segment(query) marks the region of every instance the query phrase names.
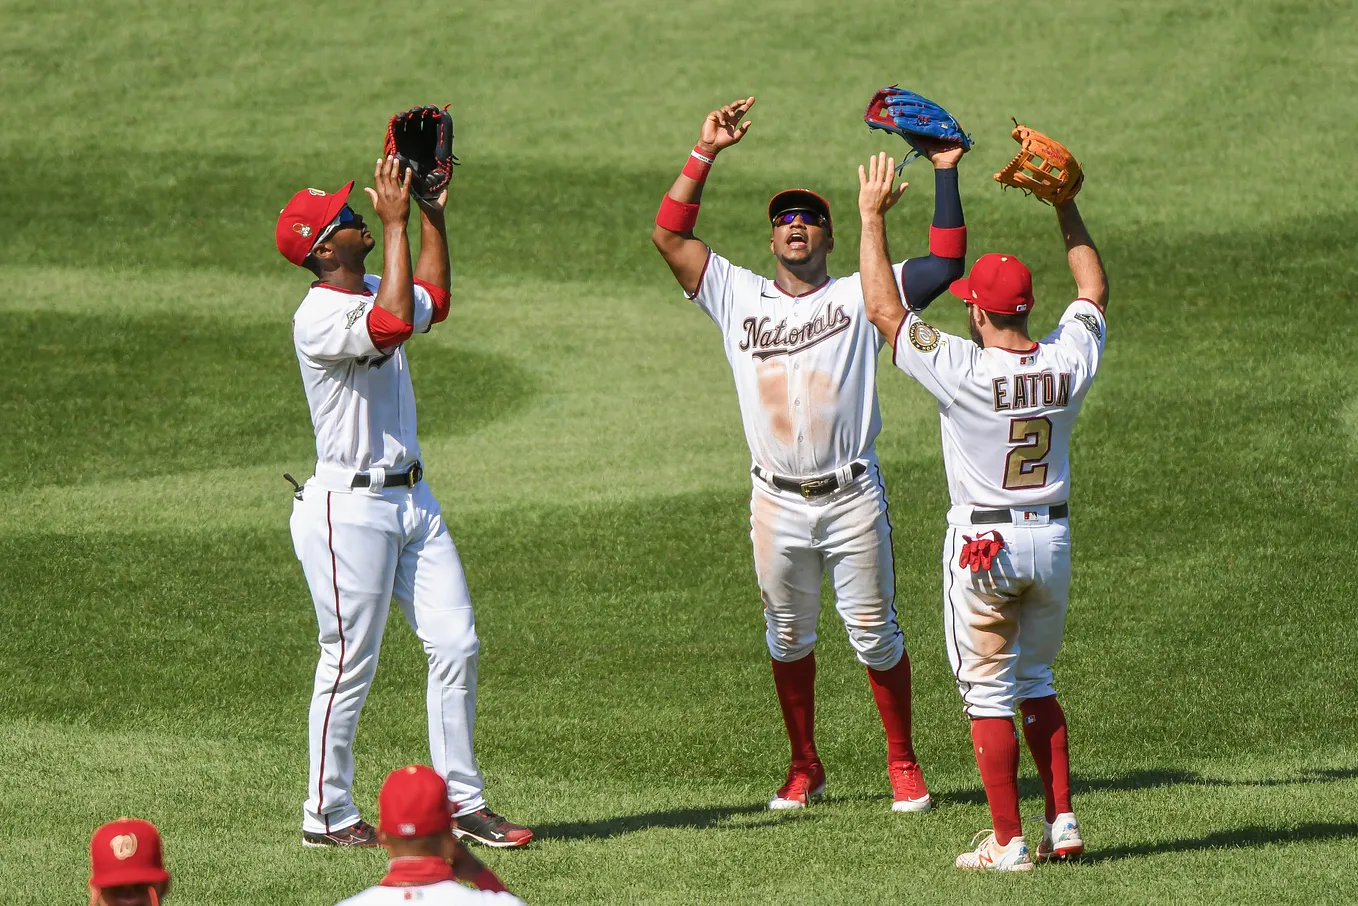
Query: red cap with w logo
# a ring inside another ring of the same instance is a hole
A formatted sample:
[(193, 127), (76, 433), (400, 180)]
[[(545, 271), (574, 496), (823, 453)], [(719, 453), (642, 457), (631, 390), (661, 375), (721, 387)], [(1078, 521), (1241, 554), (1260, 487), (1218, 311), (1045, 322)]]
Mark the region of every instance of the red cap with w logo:
[(346, 202), (355, 182), (351, 181), (335, 193), (330, 194), (318, 189), (310, 188), (297, 192), (280, 213), (276, 227), (276, 244), (281, 254), (293, 264), (300, 266), (311, 252), (321, 232), (338, 214)]
[(143, 819), (119, 818), (96, 829), (90, 842), (91, 870), (90, 885), (100, 889), (133, 885), (152, 885), (167, 882), (170, 876), (164, 868), (160, 836), (154, 825)]

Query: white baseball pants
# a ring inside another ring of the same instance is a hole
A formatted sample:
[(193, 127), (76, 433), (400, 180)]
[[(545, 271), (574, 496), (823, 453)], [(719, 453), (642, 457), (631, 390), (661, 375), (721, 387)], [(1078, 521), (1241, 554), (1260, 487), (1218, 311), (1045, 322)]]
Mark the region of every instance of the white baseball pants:
[(768, 651), (775, 660), (789, 663), (810, 654), (816, 643), (823, 574), (828, 571), (835, 593), (836, 608), (845, 625), (858, 661), (875, 670), (889, 670), (900, 661), (905, 649), (894, 606), (895, 574), (886, 495), (877, 465), (873, 462), (865, 473), (847, 487), (822, 497), (807, 499), (800, 494), (781, 490), (755, 477), (751, 503), (751, 534), (756, 572), (763, 601)]
[[(1048, 520), (1045, 507), (1014, 511), (1016, 523), (971, 525), (971, 507), (953, 507), (949, 512), (949, 525), (943, 550), (945, 644), (968, 718), (1012, 717), (1021, 701), (1054, 695), (1052, 664), (1062, 644), (1071, 578), (1071, 546), (1068, 520)], [(974, 572), (957, 564), (967, 536), (987, 535), (992, 530), (998, 532), (1005, 543), (988, 570)]]
[(303, 830), (324, 834), (353, 824), (360, 817), (351, 792), (354, 771), (353, 746), (359, 715), (374, 677), (391, 599), (395, 600), (428, 655), (427, 711), (432, 767), (445, 777), (458, 813), (484, 806), (483, 781), (472, 750), (479, 643), (464, 572), (437, 503), (424, 481), (410, 488), (328, 490), (314, 478), (307, 483), (302, 500), (295, 503), (291, 523), (292, 536), (313, 600), (319, 626), (320, 655), (309, 713), (309, 776)]

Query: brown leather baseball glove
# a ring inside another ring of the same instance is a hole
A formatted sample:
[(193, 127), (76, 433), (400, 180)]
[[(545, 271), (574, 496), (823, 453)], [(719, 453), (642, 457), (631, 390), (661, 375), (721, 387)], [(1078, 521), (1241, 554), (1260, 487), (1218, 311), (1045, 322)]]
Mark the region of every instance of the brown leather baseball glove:
[(1036, 196), (1045, 203), (1059, 205), (1072, 200), (1082, 187), (1083, 173), (1080, 165), (1065, 146), (1044, 134), (1020, 124), (1015, 120), (1015, 128), (1011, 133), (1012, 138), (1020, 144), (1022, 150), (993, 178), (1004, 185), (1017, 187)]

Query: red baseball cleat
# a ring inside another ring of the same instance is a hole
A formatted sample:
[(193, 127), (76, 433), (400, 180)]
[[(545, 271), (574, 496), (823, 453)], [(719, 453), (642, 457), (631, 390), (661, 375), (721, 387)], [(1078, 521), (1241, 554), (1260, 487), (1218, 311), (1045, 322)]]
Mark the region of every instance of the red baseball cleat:
[(459, 839), (469, 838), (484, 845), (497, 848), (511, 848), (524, 846), (533, 839), (533, 832), (528, 828), (514, 823), (485, 807), (476, 811), (456, 816), (453, 831)]
[(786, 781), (768, 805), (768, 809), (777, 810), (805, 809), (812, 799), (818, 799), (823, 796), (826, 783), (824, 768), (819, 761), (803, 762), (793, 761), (790, 765)]
[(888, 774), (893, 791), (894, 801), (891, 809), (896, 812), (917, 812), (930, 810), (933, 805), (920, 768), (917, 762), (901, 762), (888, 763)]

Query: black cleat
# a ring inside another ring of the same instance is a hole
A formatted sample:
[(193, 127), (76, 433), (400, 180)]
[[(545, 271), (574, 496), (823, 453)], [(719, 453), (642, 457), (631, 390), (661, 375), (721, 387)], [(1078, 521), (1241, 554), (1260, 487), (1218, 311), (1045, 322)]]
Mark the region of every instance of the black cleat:
[(360, 819), (356, 823), (345, 828), (326, 833), (303, 832), (302, 841), (304, 846), (316, 848), (329, 847), (376, 847), (378, 843), (376, 832), (372, 826)]
[(460, 840), (469, 838), (487, 846), (499, 848), (521, 847), (529, 843), (533, 838), (533, 832), (528, 828), (511, 822), (488, 808), (484, 807), (476, 811), (457, 816), (452, 830)]

